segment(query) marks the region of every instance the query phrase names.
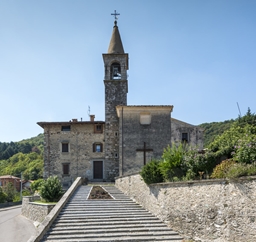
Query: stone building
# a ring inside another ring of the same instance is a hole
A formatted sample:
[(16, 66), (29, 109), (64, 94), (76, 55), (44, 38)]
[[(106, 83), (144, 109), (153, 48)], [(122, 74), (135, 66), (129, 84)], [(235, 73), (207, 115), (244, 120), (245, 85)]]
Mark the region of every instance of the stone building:
[(129, 62), (128, 53), (125, 54), (116, 20), (115, 22), (108, 50), (103, 56), (105, 72), (104, 76), (105, 94), (105, 121), (94, 121), (95, 116), (91, 114), (90, 121), (78, 121), (77, 119), (67, 122), (37, 122), (44, 130), (45, 143), (44, 156), (44, 178), (53, 175), (57, 175), (61, 178), (64, 185), (70, 184), (78, 175), (93, 181), (100, 181), (104, 180), (109, 181), (114, 180), (115, 177), (140, 171), (143, 165), (150, 161), (153, 158), (160, 158), (165, 147), (175, 142), (183, 141), (201, 148), (203, 147), (203, 130), (200, 128), (175, 119), (171, 118), (171, 113), (173, 109), (173, 105), (145, 105), (131, 106), (127, 105), (128, 82), (127, 77), (127, 71), (129, 67)]

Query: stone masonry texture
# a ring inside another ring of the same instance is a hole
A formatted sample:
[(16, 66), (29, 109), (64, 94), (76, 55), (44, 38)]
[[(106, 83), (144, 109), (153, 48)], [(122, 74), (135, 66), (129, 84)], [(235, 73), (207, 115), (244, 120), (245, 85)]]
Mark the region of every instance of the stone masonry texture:
[(116, 178), (116, 186), (127, 195), (131, 197), (145, 208), (167, 223), (172, 228), (188, 239), (193, 239), (194, 241), (209, 242), (226, 242), (230, 241), (235, 242), (252, 242), (256, 241), (256, 211), (255, 207), (256, 197), (256, 177), (242, 178), (235, 181), (219, 180), (206, 180), (191, 182), (163, 183), (158, 184), (146, 185), (139, 174)]
[(34, 203), (35, 200), (40, 200), (40, 197), (38, 196), (25, 196), (27, 197), (23, 197), (22, 204), (22, 215), (28, 218), (33, 221), (37, 221), (37, 222), (41, 223), (50, 212), (53, 208), (56, 205), (51, 205)]
[[(57, 175), (61, 180), (64, 185), (69, 186), (76, 177), (81, 177), (89, 180), (93, 180), (93, 162), (98, 160), (103, 161), (103, 179), (108, 180), (113, 180), (118, 174), (118, 163), (116, 164), (105, 159), (104, 146), (105, 146), (104, 137), (104, 122), (100, 123), (103, 127), (102, 133), (95, 133), (95, 126), (97, 122), (90, 123), (80, 122), (70, 122), (69, 125), (71, 126), (70, 131), (61, 131), (62, 124), (47, 124), (45, 128), (45, 142), (44, 157), (44, 177)], [(93, 143), (102, 143), (103, 148), (102, 152), (93, 152)], [(63, 175), (63, 164), (69, 164), (70, 168), (70, 175)], [(67, 142), (69, 145), (69, 152), (62, 152), (61, 146), (63, 142)]]
[[(168, 109), (162, 110), (161, 108), (143, 107), (128, 108), (124, 107), (123, 112), (120, 116), (119, 121), (119, 133), (124, 137), (120, 137), (119, 145), (120, 149), (120, 159), (124, 160), (120, 166), (120, 173), (121, 175), (134, 173), (140, 171), (144, 164), (144, 151), (135, 151), (138, 149), (144, 149), (144, 141), (146, 144), (146, 149), (151, 149), (154, 151), (146, 151), (146, 161), (149, 161), (154, 158), (161, 158), (164, 148), (171, 144), (170, 115), (170, 110)], [(151, 117), (151, 121), (149, 125), (142, 125), (140, 122), (140, 113), (147, 110)]]

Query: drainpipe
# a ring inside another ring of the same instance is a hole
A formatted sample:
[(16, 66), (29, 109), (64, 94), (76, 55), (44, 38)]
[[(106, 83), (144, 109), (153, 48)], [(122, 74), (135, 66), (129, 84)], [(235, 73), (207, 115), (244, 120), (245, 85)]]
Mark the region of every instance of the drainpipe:
[(50, 129), (48, 126), (47, 135), (47, 156), (48, 170), (48, 178), (50, 175), (50, 142), (49, 144), (50, 140)]
[(124, 137), (123, 130), (123, 106), (122, 108), (122, 164), (121, 175), (123, 175), (123, 161), (124, 157), (123, 152), (124, 147), (123, 142), (124, 140), (123, 135)]

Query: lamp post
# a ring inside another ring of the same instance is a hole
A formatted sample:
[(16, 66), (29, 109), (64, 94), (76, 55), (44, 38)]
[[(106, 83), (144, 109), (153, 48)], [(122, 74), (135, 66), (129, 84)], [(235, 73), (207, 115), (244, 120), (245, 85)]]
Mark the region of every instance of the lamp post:
[(20, 186), (20, 198), (22, 202), (22, 171), (21, 173)]

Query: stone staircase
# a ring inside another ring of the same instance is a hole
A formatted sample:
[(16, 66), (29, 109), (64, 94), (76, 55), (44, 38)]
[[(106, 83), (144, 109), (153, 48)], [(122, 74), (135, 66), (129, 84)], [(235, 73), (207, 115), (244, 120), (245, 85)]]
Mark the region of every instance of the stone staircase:
[(92, 187), (88, 186), (80, 186), (73, 196), (62, 210), (42, 241), (52, 242), (57, 241), (69, 242), (73, 241), (91, 241), (89, 242), (98, 241), (150, 241), (166, 241), (181, 242), (182, 238), (177, 233), (173, 231), (157, 218), (144, 209), (139, 205), (134, 202), (122, 193), (114, 186), (102, 186), (105, 190), (109, 192), (114, 199), (112, 200), (87, 200)]

